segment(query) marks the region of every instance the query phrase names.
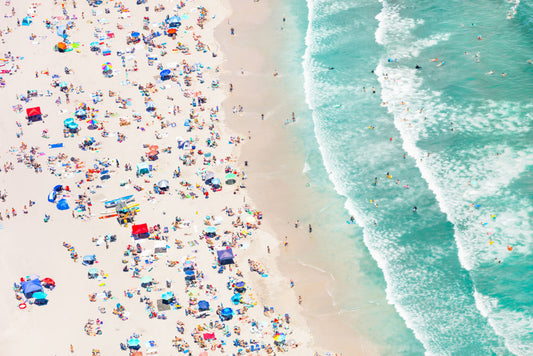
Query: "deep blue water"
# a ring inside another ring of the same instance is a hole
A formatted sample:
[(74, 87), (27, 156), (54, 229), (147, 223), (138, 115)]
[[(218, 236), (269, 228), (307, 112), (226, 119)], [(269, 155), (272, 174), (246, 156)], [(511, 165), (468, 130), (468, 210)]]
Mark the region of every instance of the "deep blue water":
[[(377, 311), (367, 330), (359, 330), (378, 343), (389, 345), (384, 352), (392, 354), (485, 355), (533, 355), (533, 261), (532, 254), (533, 226), (533, 65), (527, 61), (533, 58), (533, 2), (484, 1), (296, 0), (282, 4), (298, 28), (291, 65), (305, 78), (302, 85), (313, 121), (303, 128), (302, 136), (306, 137), (306, 175), (317, 185), (328, 179), (346, 202), (341, 223), (352, 214), (358, 223), (352, 231), (355, 249), (362, 251), (358, 266), (373, 279), (367, 286), (385, 290), (387, 300), (394, 308)], [(346, 309), (360, 291), (344, 291)]]

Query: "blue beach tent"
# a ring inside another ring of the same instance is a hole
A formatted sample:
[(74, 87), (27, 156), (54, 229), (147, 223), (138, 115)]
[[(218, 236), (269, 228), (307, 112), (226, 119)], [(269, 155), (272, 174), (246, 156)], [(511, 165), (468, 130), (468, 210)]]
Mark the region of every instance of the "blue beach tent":
[(27, 298), (31, 297), (33, 293), (39, 292), (43, 290), (43, 288), (39, 279), (33, 279), (33, 280), (22, 282), (21, 285), (24, 294)]

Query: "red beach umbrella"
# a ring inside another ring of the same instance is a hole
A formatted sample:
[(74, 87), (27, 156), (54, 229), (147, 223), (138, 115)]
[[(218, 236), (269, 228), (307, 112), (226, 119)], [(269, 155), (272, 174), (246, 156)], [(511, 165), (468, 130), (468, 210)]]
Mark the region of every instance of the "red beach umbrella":
[(41, 282), (44, 284), (52, 285), (55, 286), (55, 281), (53, 279), (46, 277), (48, 278), (44, 278)]

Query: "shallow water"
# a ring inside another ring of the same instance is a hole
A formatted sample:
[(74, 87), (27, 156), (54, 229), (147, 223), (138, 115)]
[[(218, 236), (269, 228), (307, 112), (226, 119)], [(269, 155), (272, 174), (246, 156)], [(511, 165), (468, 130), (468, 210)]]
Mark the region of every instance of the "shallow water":
[[(334, 184), (330, 207), (319, 213), (319, 228), (330, 231), (327, 248), (332, 261), (329, 268), (346, 279), (338, 283), (335, 300), (347, 319), (357, 324), (357, 330), (382, 345), (387, 345), (386, 354), (533, 354), (532, 278), (531, 245), (533, 136), (531, 132), (532, 124), (533, 64), (528, 63), (533, 45), (531, 3), (521, 2), (516, 7), (516, 14), (509, 16), (517, 4), (503, 1), (484, 1), (462, 2), (350, 0), (338, 1), (300, 0), (282, 4), (296, 36), (288, 40), (285, 64), (295, 76), (303, 75), (305, 99), (314, 120), (303, 124), (299, 133), (305, 143), (306, 159), (305, 172), (314, 188)], [(335, 235), (352, 239), (351, 251), (335, 249)], [(346, 225), (345, 220), (353, 214), (358, 225)], [(354, 274), (345, 273), (347, 265), (353, 264)], [(394, 308), (384, 305), (384, 297)]]

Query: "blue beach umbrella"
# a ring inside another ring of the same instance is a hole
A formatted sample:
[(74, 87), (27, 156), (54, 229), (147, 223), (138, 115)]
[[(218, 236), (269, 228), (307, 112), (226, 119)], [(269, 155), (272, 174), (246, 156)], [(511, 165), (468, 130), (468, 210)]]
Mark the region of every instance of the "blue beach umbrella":
[(174, 293), (169, 291), (170, 292), (166, 292), (162, 294), (162, 299), (164, 300), (168, 300), (166, 301), (173, 299), (174, 297)]
[(216, 231), (216, 227), (212, 226), (209, 226), (205, 228), (206, 233), (215, 233)]
[(168, 69), (164, 69), (166, 70), (162, 70), (160, 73), (161, 78), (162, 77), (169, 76), (171, 73), (172, 72)]
[(64, 125), (67, 127), (73, 123), (74, 123), (74, 119), (72, 118), (68, 118), (64, 120)]
[(136, 38), (140, 36), (140, 33), (135, 31), (131, 33), (131, 37)]

